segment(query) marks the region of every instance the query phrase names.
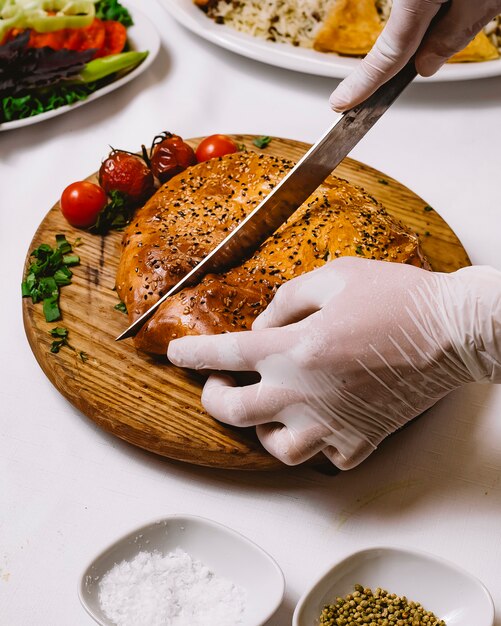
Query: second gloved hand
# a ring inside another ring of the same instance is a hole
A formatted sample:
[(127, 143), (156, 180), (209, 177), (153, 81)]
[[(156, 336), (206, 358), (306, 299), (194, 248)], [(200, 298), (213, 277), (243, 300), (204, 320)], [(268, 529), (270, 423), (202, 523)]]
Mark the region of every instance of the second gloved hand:
[(238, 387), (230, 374), (211, 375), (204, 388), (202, 402), (208, 412), (221, 421), (238, 426), (257, 426), (257, 434), (266, 449), (287, 464), (297, 464), (322, 451), (341, 469), (349, 469), (364, 460), (385, 437), (421, 413), (458, 386), (474, 380), (497, 380), (501, 378), (501, 349), (499, 334), (501, 323), (501, 274), (489, 268), (469, 268), (450, 274), (433, 273), (410, 266), (355, 258), (341, 258), (281, 286), (269, 307), (256, 319), (252, 331), (209, 336), (187, 337), (170, 342), (168, 357), (174, 364), (199, 370), (254, 371), (261, 375), (260, 383)]
[(361, 62), (357, 69), (344, 80), (333, 93), (330, 100), (332, 108), (337, 111), (346, 110), (365, 100), (379, 87), (393, 76), (416, 54), (416, 68), (419, 74), (426, 76), (432, 75), (453, 55), (463, 49), (488, 22), (501, 12), (501, 0), (450, 0), (450, 6), (444, 16), (440, 17), (427, 34), (433, 19), (447, 0), (394, 0), (389, 19), (382, 33), (371, 50)]

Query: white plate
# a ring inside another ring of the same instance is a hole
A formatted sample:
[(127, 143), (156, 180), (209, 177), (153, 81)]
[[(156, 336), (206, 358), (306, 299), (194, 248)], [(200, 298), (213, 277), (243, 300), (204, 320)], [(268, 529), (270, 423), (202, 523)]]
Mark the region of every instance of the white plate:
[(243, 618), (239, 626), (261, 626), (274, 614), (282, 601), (285, 587), (283, 574), (276, 562), (261, 548), (240, 534), (220, 524), (201, 517), (184, 515), (174, 515), (151, 523), (135, 530), (118, 540), (99, 554), (84, 571), (79, 586), (79, 597), (85, 609), (97, 623), (103, 626), (112, 626), (112, 622), (107, 619), (100, 607), (98, 598), (99, 582), (102, 576), (116, 564), (124, 560), (132, 560), (141, 550), (150, 552), (157, 550), (164, 554), (180, 548), (205, 565), (218, 576), (231, 581), (246, 590), (246, 606)]
[(327, 604), (334, 602), (337, 596), (345, 596), (351, 593), (356, 583), (374, 589), (378, 587), (420, 603), (425, 609), (431, 611), (449, 626), (494, 626), (494, 608), (492, 599), (488, 591), (480, 581), (464, 570), (449, 562), (424, 552), (411, 551), (392, 547), (379, 547), (361, 551), (349, 556), (329, 569), (300, 600), (294, 613), (292, 626), (310, 626), (317, 624), (322, 608)]
[[(194, 5), (193, 0), (159, 0), (166, 10), (179, 22), (187, 28), (201, 37), (217, 45), (249, 58), (280, 67), (310, 74), (336, 78), (344, 78), (359, 64), (358, 59), (323, 53), (286, 44), (271, 42), (239, 32), (228, 26), (216, 24)], [(423, 79), (418, 76), (417, 81), (424, 80), (434, 82), (466, 80), (483, 78), (501, 75), (501, 59), (476, 63), (447, 64), (433, 77)]]
[(127, 29), (128, 39), (131, 49), (141, 51), (149, 51), (148, 57), (135, 69), (93, 93), (86, 99), (70, 105), (63, 106), (51, 111), (27, 118), (4, 123), (0, 123), (0, 131), (5, 131), (41, 122), (56, 116), (66, 113), (95, 100), (115, 90), (134, 79), (148, 69), (157, 55), (160, 48), (160, 36), (152, 22), (134, 6), (122, 2), (129, 10), (135, 23)]

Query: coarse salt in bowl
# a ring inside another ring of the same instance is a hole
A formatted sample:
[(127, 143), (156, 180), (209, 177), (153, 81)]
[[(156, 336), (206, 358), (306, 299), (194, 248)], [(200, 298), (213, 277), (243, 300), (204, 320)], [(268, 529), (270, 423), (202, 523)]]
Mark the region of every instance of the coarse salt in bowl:
[(335, 604), (337, 597), (343, 597), (352, 593), (356, 584), (375, 589), (380, 588), (420, 604), (438, 618), (444, 620), (447, 626), (494, 626), (494, 606), (491, 596), (483, 584), (475, 577), (452, 563), (427, 553), (392, 547), (374, 547), (351, 554), (325, 572), (301, 598), (294, 612), (292, 626), (314, 626), (319, 624), (320, 615), (324, 606), (330, 604)]
[[(108, 616), (120, 613), (120, 605), (129, 592), (144, 583), (143, 579), (156, 570), (156, 581), (162, 581), (160, 589), (148, 588), (145, 592), (148, 598), (144, 603), (143, 619), (148, 623), (147, 612), (155, 613), (152, 599), (162, 593), (173, 594), (171, 602), (184, 601), (190, 597), (190, 590), (184, 582), (186, 577), (196, 579), (192, 595), (202, 603), (214, 593), (220, 595), (221, 605), (234, 609), (242, 608), (235, 626), (261, 626), (274, 614), (282, 600), (285, 586), (282, 572), (272, 557), (254, 543), (238, 533), (220, 524), (201, 517), (184, 515), (174, 515), (148, 524), (129, 533), (98, 554), (84, 570), (79, 585), (79, 598), (84, 608), (99, 625), (113, 626), (117, 623)], [(192, 623), (187, 619), (173, 618), (172, 624)], [(166, 586), (165, 579), (171, 575), (172, 584)], [(164, 605), (163, 616), (169, 614)], [(121, 592), (120, 586), (123, 582), (125, 588)], [(215, 615), (219, 608), (214, 606)]]

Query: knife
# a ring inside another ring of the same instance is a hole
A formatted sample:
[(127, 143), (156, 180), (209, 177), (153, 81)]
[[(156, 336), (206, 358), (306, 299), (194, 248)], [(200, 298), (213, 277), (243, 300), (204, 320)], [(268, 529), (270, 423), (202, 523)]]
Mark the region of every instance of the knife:
[(412, 59), (405, 67), (364, 102), (350, 110), (338, 116), (334, 123), (254, 210), (219, 244), (175, 285), (121, 334), (117, 337), (117, 341), (134, 336), (166, 299), (188, 286), (197, 283), (206, 273), (218, 273), (237, 264), (250, 255), (290, 217), (296, 210), (322, 183), (374, 125), (415, 77), (417, 73)]

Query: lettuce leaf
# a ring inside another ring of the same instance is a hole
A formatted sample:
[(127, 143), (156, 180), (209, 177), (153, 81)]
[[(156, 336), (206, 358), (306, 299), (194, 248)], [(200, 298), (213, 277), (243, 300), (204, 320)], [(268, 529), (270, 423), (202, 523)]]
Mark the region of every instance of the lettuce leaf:
[(118, 0), (101, 0), (96, 5), (96, 17), (102, 20), (111, 20), (120, 22), (126, 27), (133, 25), (133, 20), (128, 10), (119, 3)]
[(0, 47), (0, 97), (24, 95), (35, 89), (45, 88), (58, 83), (64, 79), (77, 75), (93, 57), (95, 50), (76, 51), (67, 49), (55, 50), (48, 47), (38, 48), (28, 48), (29, 32), (25, 32), (6, 44)]
[(87, 85), (77, 86), (54, 86), (47, 90), (43, 90), (16, 97), (11, 96), (0, 98), (0, 123), (23, 119), (43, 113), (85, 99), (100, 87), (102, 83), (92, 83)]

